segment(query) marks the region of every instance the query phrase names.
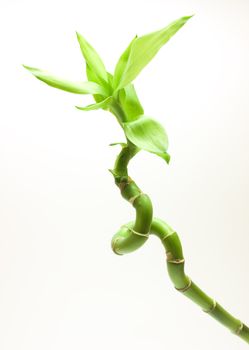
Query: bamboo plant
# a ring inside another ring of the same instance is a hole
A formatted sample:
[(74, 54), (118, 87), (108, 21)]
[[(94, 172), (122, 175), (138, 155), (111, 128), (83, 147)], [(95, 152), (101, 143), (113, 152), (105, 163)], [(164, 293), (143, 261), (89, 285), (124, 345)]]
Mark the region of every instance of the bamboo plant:
[(145, 114), (134, 87), (133, 82), (143, 69), (153, 58), (161, 48), (192, 16), (186, 16), (176, 20), (162, 29), (143, 36), (135, 36), (118, 60), (113, 74), (109, 73), (97, 52), (81, 34), (76, 33), (82, 54), (85, 59), (87, 82), (72, 82), (53, 75), (47, 72), (33, 67), (25, 66), (35, 77), (53, 87), (76, 94), (92, 94), (94, 99), (95, 103), (83, 107), (77, 106), (78, 110), (87, 111), (101, 109), (111, 112), (116, 118), (120, 126), (123, 130), (126, 141), (112, 144), (121, 146), (121, 150), (116, 159), (113, 169), (109, 169), (123, 198), (130, 202), (135, 209), (136, 213), (135, 219), (123, 225), (112, 238), (111, 246), (114, 252), (119, 255), (130, 253), (138, 249), (148, 240), (150, 235), (154, 235), (159, 238), (165, 250), (168, 274), (176, 290), (200, 306), (202, 310), (218, 321), (239, 337), (249, 343), (249, 329), (246, 325), (226, 311), (221, 305), (202, 291), (185, 272), (184, 267), (185, 261), (181, 244), (178, 234), (164, 221), (153, 216), (153, 207), (149, 196), (143, 192), (128, 174), (128, 164), (135, 155), (142, 150), (148, 151), (162, 158), (167, 164), (171, 160), (168, 151), (168, 138), (164, 128), (158, 121)]

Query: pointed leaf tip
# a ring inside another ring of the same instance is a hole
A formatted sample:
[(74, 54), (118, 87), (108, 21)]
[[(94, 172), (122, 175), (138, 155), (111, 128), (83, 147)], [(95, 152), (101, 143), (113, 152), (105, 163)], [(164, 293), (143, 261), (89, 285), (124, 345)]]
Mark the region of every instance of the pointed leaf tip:
[(112, 96), (110, 96), (100, 102), (94, 104), (90, 104), (90, 105), (84, 107), (76, 106), (75, 107), (80, 110), (87, 111), (101, 109), (101, 108), (104, 109), (108, 108), (109, 105), (112, 99)]
[(101, 82), (105, 84), (108, 84), (108, 75), (106, 69), (102, 60), (99, 55), (96, 51), (84, 37), (78, 32), (76, 32), (77, 39), (80, 46), (81, 51), (86, 63), (94, 73), (98, 79), (96, 82), (100, 83)]
[(156, 153), (156, 154), (165, 160), (168, 165), (169, 163), (171, 158), (169, 154), (170, 153), (165, 152), (163, 153)]
[(123, 57), (122, 67), (119, 60), (114, 76), (114, 89), (119, 90), (127, 85), (133, 81), (147, 64), (149, 63), (161, 48), (163, 46), (169, 41), (171, 37), (175, 35), (178, 30), (193, 16), (188, 16), (182, 17), (174, 21), (167, 26), (159, 30), (145, 35), (140, 37), (136, 38), (131, 43), (123, 54), (120, 58), (121, 62)]
[(41, 81), (42, 81), (48, 85), (58, 89), (73, 93), (80, 94), (99, 94), (104, 96), (108, 96), (108, 92), (101, 86), (94, 82), (73, 82), (59, 77), (52, 74), (48, 72), (37, 68), (24, 65), (24, 69), (25, 68), (32, 73), (35, 77)]

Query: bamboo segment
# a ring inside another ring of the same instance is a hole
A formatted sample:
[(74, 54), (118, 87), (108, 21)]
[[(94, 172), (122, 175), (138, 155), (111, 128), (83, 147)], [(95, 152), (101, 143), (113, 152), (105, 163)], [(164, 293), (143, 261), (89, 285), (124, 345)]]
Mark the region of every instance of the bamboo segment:
[(118, 255), (122, 255), (133, 252), (134, 251), (141, 247), (148, 239), (148, 234), (142, 234), (132, 229), (134, 228), (131, 227), (134, 227), (134, 222), (130, 222), (125, 225), (123, 225), (113, 237), (111, 242), (112, 250)]
[(153, 211), (152, 204), (149, 197), (145, 194), (141, 192), (139, 188), (131, 178), (128, 177), (119, 182), (116, 181), (119, 188), (123, 197), (132, 204), (136, 211), (136, 218), (135, 223), (131, 222), (127, 224), (122, 226), (118, 232), (113, 236), (111, 245), (113, 250), (116, 254), (121, 255), (132, 252), (136, 250), (142, 246), (147, 240), (149, 236), (150, 228), (152, 220)]

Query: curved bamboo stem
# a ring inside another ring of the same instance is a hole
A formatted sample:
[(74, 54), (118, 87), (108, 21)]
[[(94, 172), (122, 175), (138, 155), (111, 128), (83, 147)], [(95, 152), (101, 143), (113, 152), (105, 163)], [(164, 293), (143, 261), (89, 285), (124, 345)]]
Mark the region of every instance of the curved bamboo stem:
[(114, 177), (116, 185), (118, 186), (123, 197), (132, 204), (136, 211), (136, 219), (122, 226), (118, 232), (112, 237), (112, 249), (116, 254), (121, 255), (132, 252), (141, 247), (148, 239), (150, 234), (156, 235), (161, 241), (165, 249), (167, 258), (167, 268), (169, 276), (174, 286), (177, 290), (202, 308), (202, 310), (218, 321), (226, 327), (232, 332), (248, 343), (249, 343), (249, 328), (239, 320), (234, 317), (228, 312), (217, 302), (202, 291), (185, 273), (184, 268), (185, 262), (181, 243), (178, 234), (166, 223), (162, 220), (157, 218), (153, 218), (153, 209), (151, 201), (148, 195), (144, 194), (132, 179), (128, 175), (127, 167), (130, 160), (139, 150), (129, 142), (127, 146), (123, 147), (115, 163), (114, 169), (111, 171)]
[(235, 318), (229, 313), (217, 302), (206, 294), (185, 274), (184, 267), (185, 262), (181, 244), (178, 234), (163, 221), (161, 219), (153, 218), (151, 226), (151, 233), (157, 236), (161, 241), (165, 249), (167, 258), (167, 267), (170, 278), (173, 283), (175, 288), (202, 308), (202, 310), (218, 321), (239, 337), (249, 343), (249, 328), (239, 320)]
[(153, 214), (153, 209), (151, 201), (148, 195), (144, 194), (132, 179), (128, 176), (127, 167), (130, 160), (139, 150), (131, 144), (129, 144), (122, 149), (117, 159), (113, 170), (111, 171), (114, 176), (116, 185), (118, 186), (123, 197), (132, 204), (136, 211), (136, 216), (135, 223), (131, 222), (124, 225), (119, 230), (114, 236), (112, 240), (112, 249), (116, 254), (121, 255), (134, 251), (143, 245), (148, 240)]

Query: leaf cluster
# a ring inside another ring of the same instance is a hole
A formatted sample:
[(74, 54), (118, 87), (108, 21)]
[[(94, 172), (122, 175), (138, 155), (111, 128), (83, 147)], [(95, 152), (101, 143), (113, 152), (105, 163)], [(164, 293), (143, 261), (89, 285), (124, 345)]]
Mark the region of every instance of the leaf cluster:
[(113, 74), (109, 73), (99, 55), (86, 39), (80, 34), (76, 32), (79, 45), (86, 64), (86, 69), (87, 81), (83, 82), (74, 82), (60, 78), (42, 70), (27, 66), (23, 66), (27, 69), (38, 79), (51, 86), (65, 91), (77, 94), (91, 94), (96, 102), (86, 106), (76, 106), (77, 109), (85, 111), (100, 109), (107, 110), (113, 113), (117, 118), (124, 131), (127, 141), (135, 145), (138, 149), (142, 149), (157, 155), (163, 158), (168, 164), (170, 157), (167, 152), (168, 146), (168, 138), (166, 132), (161, 124), (152, 118), (146, 115), (136, 93), (133, 82), (139, 74), (145, 67), (150, 62), (160, 49), (192, 16), (187, 16), (179, 18), (162, 29), (140, 37), (135, 36), (118, 60)]

